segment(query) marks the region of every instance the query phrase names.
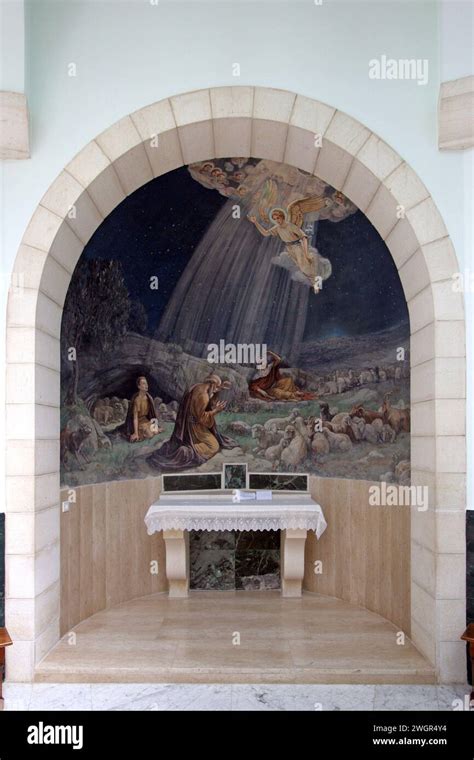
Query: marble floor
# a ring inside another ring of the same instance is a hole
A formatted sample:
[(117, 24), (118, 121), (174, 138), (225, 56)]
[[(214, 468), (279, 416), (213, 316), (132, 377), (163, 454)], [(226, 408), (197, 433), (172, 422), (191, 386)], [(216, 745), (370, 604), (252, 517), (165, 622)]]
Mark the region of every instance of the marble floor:
[(278, 591), (233, 591), (229, 592), (195, 591), (186, 599), (170, 599), (165, 593), (134, 600), (95, 614), (66, 634), (37, 667), (35, 681), (54, 683), (120, 683), (201, 684), (431, 684), (435, 682), (434, 670), (407, 638), (400, 645), (397, 627), (377, 614), (338, 599), (306, 593), (300, 599), (282, 598)]
[(140, 684), (85, 683), (81, 684), (23, 684), (6, 682), (4, 686), (5, 700), (5, 710), (121, 710), (144, 711), (167, 710), (206, 711), (284, 711), (288, 710), (307, 711), (401, 711), (409, 710), (428, 711), (444, 711), (459, 710), (471, 688), (463, 685), (415, 685), (269, 684)]

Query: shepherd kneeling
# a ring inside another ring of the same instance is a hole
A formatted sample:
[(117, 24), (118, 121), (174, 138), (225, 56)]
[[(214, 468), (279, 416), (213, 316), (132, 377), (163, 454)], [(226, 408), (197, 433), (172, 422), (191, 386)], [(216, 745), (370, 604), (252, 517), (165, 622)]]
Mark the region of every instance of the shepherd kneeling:
[(152, 454), (148, 459), (151, 465), (160, 469), (179, 470), (195, 467), (211, 459), (221, 448), (228, 449), (236, 447), (238, 444), (230, 438), (219, 433), (215, 420), (215, 416), (226, 408), (226, 402), (216, 401), (215, 397), (221, 390), (228, 389), (231, 384), (227, 381), (222, 381), (218, 375), (212, 374), (202, 382), (191, 387), (180, 402), (174, 429), (170, 440), (164, 443), (159, 450)]

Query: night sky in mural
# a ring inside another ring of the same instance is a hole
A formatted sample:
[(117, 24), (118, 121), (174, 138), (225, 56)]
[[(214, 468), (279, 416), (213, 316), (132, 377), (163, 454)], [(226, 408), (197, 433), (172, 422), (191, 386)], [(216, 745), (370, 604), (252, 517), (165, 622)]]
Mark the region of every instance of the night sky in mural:
[[(186, 168), (182, 168), (156, 179), (139, 189), (115, 209), (99, 228), (85, 249), (85, 256), (92, 258), (116, 259), (121, 262), (124, 275), (131, 297), (142, 302), (148, 313), (148, 328), (151, 335), (158, 323), (169, 297), (186, 266), (198, 240), (226, 201), (220, 194), (205, 189), (192, 180)], [(148, 287), (149, 277), (157, 274), (159, 278), (159, 295)]]
[[(131, 297), (142, 302), (148, 313), (148, 333), (153, 334), (174, 288), (186, 266), (197, 242), (226, 201), (221, 195), (198, 184), (191, 177), (185, 167), (154, 180), (138, 190), (115, 209), (99, 228), (87, 246), (84, 256), (120, 260)], [(335, 276), (329, 278), (318, 298), (310, 299), (304, 338), (309, 339), (358, 334), (392, 326), (407, 310), (397, 271), (392, 259), (386, 252), (386, 246), (375, 229), (360, 211), (336, 224), (326, 221), (319, 222), (317, 246), (321, 254), (331, 260)], [(159, 295), (148, 288), (149, 277), (155, 274), (159, 275)]]

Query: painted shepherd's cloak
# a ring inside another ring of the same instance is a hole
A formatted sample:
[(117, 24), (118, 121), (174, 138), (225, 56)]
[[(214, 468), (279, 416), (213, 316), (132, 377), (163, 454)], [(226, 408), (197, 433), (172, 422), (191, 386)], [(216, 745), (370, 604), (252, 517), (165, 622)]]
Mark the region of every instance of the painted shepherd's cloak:
[[(134, 411), (135, 401), (140, 393), (136, 392), (133, 396), (129, 404), (126, 417), (125, 422), (120, 431), (128, 438), (134, 433)], [(146, 416), (148, 420), (157, 418), (157, 416), (152, 396), (147, 391), (146, 396), (148, 403), (148, 410)]]
[(200, 383), (191, 387), (180, 403), (174, 428), (171, 438), (162, 445), (160, 449), (147, 458), (151, 465), (163, 470), (181, 470), (198, 466), (211, 458), (222, 448), (233, 448), (238, 445), (234, 440), (218, 432), (214, 415), (210, 413), (211, 409), (211, 400), (209, 396), (207, 383)]

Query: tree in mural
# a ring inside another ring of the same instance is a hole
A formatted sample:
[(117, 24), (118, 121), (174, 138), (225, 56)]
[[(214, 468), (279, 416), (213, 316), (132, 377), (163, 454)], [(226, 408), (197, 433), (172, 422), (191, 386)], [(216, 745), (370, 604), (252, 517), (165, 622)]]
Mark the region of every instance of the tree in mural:
[(141, 302), (137, 300), (132, 300), (130, 306), (130, 310), (128, 324), (128, 329), (129, 331), (138, 333), (142, 335), (146, 332), (148, 325), (148, 316), (145, 308)]
[(108, 354), (115, 348), (127, 331), (130, 313), (130, 301), (121, 266), (117, 261), (81, 259), (74, 273), (65, 303), (62, 324), (62, 351), (71, 368), (70, 377), (65, 400), (66, 404), (73, 405), (77, 403), (78, 397), (79, 360), (81, 349), (92, 348), (96, 353)]

